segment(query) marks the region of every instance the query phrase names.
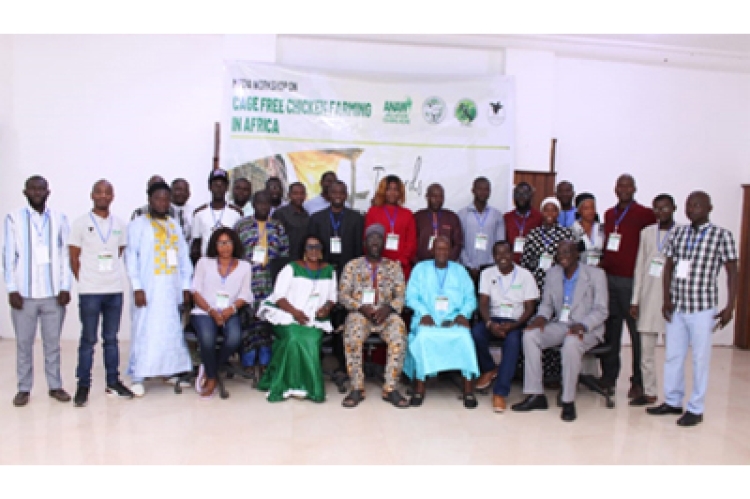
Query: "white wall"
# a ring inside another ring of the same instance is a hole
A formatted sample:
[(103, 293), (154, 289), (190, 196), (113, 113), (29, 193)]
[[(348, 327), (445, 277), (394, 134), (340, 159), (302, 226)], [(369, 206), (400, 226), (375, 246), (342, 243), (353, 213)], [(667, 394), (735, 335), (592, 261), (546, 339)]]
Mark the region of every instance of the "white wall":
[[(630, 171), (638, 180), (640, 201), (646, 203), (661, 190), (674, 194), (680, 206), (680, 221), (687, 192), (702, 187), (715, 198), (714, 220), (739, 234), (741, 182), (750, 182), (750, 152), (746, 140), (750, 135), (750, 79), (747, 75), (565, 58), (543, 51), (434, 47), (424, 45), (314, 39), (286, 35), (204, 36), (32, 36), (0, 35), (0, 214), (26, 203), (20, 192), (25, 178), (37, 172), (47, 177), (52, 188), (50, 204), (75, 217), (89, 209), (88, 193), (94, 180), (105, 176), (115, 183), (117, 198), (112, 210), (123, 218), (145, 201), (145, 181), (157, 171), (169, 179), (182, 175), (191, 182), (195, 205), (207, 199), (205, 179), (212, 164), (213, 123), (220, 120), (222, 59), (236, 58), (340, 71), (442, 76), (457, 74), (507, 74), (517, 76), (518, 104), (517, 167), (544, 170), (548, 167), (549, 139), (558, 137), (557, 176), (573, 181), (578, 191), (589, 190), (597, 196), (601, 212), (614, 202), (613, 185), (617, 174)], [(7, 299), (0, 300), (0, 335), (12, 338)], [(79, 335), (75, 299), (63, 332), (68, 339)], [(731, 344), (731, 328), (716, 336), (717, 342)], [(123, 321), (123, 338), (128, 337), (129, 322)]]

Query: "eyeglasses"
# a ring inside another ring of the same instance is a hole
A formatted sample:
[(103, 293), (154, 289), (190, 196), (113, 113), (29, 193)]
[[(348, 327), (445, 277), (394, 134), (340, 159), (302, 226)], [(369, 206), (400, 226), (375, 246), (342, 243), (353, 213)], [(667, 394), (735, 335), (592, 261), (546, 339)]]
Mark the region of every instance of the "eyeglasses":
[(218, 241), (217, 242), (217, 246), (226, 246), (233, 245), (233, 242), (230, 240), (220, 240)]
[(306, 245), (306, 250), (311, 251), (321, 251), (322, 249), (322, 245), (320, 244), (310, 244)]

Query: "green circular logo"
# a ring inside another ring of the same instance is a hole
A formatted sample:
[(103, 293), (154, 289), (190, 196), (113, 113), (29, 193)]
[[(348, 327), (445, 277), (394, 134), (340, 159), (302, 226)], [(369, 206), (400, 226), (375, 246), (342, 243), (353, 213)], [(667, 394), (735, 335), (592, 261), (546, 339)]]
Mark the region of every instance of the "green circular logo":
[(457, 120), (463, 125), (468, 126), (476, 119), (477, 115), (477, 110), (475, 102), (469, 99), (461, 99), (457, 104), (454, 113)]

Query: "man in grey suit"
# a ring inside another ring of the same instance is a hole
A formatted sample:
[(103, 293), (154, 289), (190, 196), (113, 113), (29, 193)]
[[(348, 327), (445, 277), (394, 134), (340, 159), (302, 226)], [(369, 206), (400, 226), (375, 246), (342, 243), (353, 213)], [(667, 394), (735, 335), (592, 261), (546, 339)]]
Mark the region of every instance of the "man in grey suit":
[(574, 400), (582, 358), (585, 352), (603, 341), (604, 323), (608, 315), (608, 292), (606, 275), (601, 269), (579, 263), (579, 254), (576, 243), (564, 240), (558, 247), (558, 264), (548, 270), (541, 304), (536, 315), (525, 329), (523, 337), (523, 347), (525, 359), (524, 378), (524, 393), (528, 395), (523, 401), (512, 406), (512, 410), (521, 412), (549, 408), (544, 393), (542, 379), (542, 353), (544, 349), (561, 345), (563, 386), (562, 397), (562, 420), (569, 422), (576, 419)]

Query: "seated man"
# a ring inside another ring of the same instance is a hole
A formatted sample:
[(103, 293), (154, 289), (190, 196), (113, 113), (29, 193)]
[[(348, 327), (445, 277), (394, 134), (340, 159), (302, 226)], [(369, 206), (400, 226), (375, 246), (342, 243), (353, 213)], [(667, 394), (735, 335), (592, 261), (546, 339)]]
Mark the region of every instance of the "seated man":
[(439, 234), (433, 241), (434, 260), (421, 261), (412, 271), (406, 293), (406, 305), (414, 310), (409, 339), (408, 351), (404, 366), (404, 373), (410, 378), (415, 380), (415, 391), (411, 399), (411, 406), (420, 406), (424, 400), (425, 390), (425, 378), (443, 371), (460, 369), (464, 379), (463, 404), (468, 409), (476, 408), (478, 404), (473, 392), (472, 379), (479, 375), (468, 319), (476, 308), (473, 282), (463, 266), (449, 260), (451, 253), (451, 240)]
[(404, 279), (400, 263), (382, 257), (385, 237), (385, 228), (380, 224), (372, 224), (365, 232), (366, 255), (352, 260), (345, 265), (339, 288), (339, 301), (349, 312), (345, 321), (344, 338), (347, 367), (352, 389), (343, 402), (343, 406), (349, 408), (356, 407), (365, 397), (362, 352), (364, 342), (371, 333), (378, 333), (387, 344), (387, 360), (382, 398), (398, 408), (407, 408), (410, 402), (401, 395), (395, 387), (401, 373), (406, 347), (406, 329), (403, 321), (399, 315), (404, 305)]
[(537, 314), (526, 328), (523, 337), (523, 346), (525, 358), (524, 375), (524, 393), (528, 395), (523, 401), (512, 406), (512, 410), (522, 412), (538, 409), (547, 409), (548, 405), (542, 382), (542, 350), (562, 344), (562, 420), (569, 422), (576, 419), (574, 402), (576, 387), (581, 369), (581, 360), (585, 352), (603, 341), (604, 323), (608, 315), (608, 294), (606, 277), (602, 269), (580, 264), (577, 243), (565, 240), (559, 243), (557, 257), (559, 265), (554, 266), (547, 271), (542, 301)]
[[(483, 390), (492, 384), (493, 379), (497, 378), (493, 391), (493, 411), (500, 413), (504, 412), (520, 352), (524, 325), (534, 313), (539, 294), (538, 288), (533, 276), (528, 270), (515, 264), (513, 249), (508, 241), (497, 241), (492, 248), (493, 258), (496, 264), (482, 271), (479, 288), (479, 312), (482, 319), (473, 326), (472, 333), (481, 375), (477, 381), (477, 389)], [(496, 366), (489, 349), (489, 341), (491, 337), (503, 339), (500, 367)]]

